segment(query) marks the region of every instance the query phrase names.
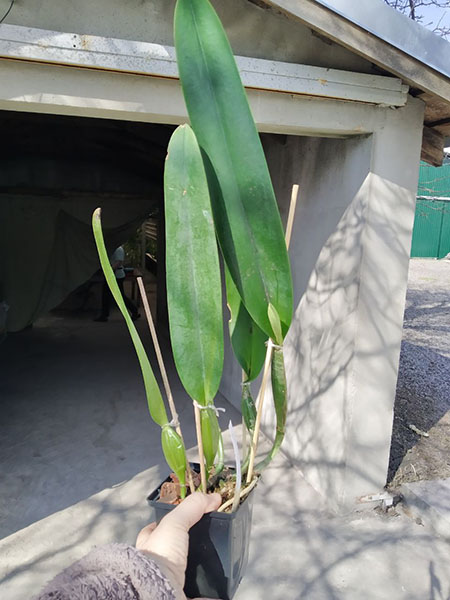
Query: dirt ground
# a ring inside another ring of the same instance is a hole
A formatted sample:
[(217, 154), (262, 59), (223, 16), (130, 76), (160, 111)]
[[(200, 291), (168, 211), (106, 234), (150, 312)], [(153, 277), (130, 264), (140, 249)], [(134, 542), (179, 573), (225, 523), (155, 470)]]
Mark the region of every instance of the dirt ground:
[(393, 433), (388, 477), (389, 487), (396, 488), (402, 483), (450, 477), (450, 260), (412, 259), (410, 265), (404, 327), (395, 405)]

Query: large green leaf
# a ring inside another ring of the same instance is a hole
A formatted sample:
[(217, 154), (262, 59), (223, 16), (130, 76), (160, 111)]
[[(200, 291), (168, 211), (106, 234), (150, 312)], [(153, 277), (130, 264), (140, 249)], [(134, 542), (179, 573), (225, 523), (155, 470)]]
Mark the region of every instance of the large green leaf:
[(291, 275), (282, 226), (263, 150), (227, 37), (215, 12), (208, 0), (178, 0), (175, 12), (175, 41), (180, 78), (190, 119), (201, 148), (207, 172), (218, 239), (228, 268), (245, 306), (253, 319), (269, 337), (273, 334), (267, 311), (269, 303), (274, 306), (281, 321), (284, 336), (292, 320), (293, 304)]
[(230, 312), (229, 330), (233, 350), (240, 365), (245, 373), (247, 381), (253, 381), (259, 374), (265, 361), (267, 335), (261, 330), (251, 317), (243, 304), (236, 288), (230, 275), (229, 271), (225, 266), (225, 275), (227, 295), (227, 301)]
[(189, 395), (203, 405), (211, 403), (218, 390), (223, 368), (223, 322), (220, 271), (217, 246), (206, 177), (199, 147), (195, 135), (187, 124), (176, 129), (169, 144), (164, 177), (165, 199), (167, 298), (168, 304), (170, 332), (175, 363), (182, 383)]
[(167, 414), (161, 394), (146, 353), (138, 333), (126, 307), (123, 297), (118, 286), (116, 278), (111, 266), (105, 246), (102, 230), (101, 221), (101, 209), (97, 208), (94, 212), (92, 218), (92, 224), (94, 236), (101, 264), (106, 281), (113, 296), (124, 318), (137, 354), (143, 377), (147, 400), (150, 413), (154, 421), (161, 426), (167, 425), (168, 421)]

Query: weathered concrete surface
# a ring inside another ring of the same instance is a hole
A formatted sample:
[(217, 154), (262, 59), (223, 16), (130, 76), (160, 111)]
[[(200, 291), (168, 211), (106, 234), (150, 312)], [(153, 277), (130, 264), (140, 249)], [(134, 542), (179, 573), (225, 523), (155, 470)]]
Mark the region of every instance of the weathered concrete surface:
[(420, 600), (436, 598), (448, 598), (450, 591), (450, 574), (448, 566), (449, 544), (400, 511), (399, 516), (385, 517), (373, 512), (357, 514), (347, 518), (325, 518), (301, 513), (301, 520), (277, 520), (278, 526), (258, 518), (262, 513), (257, 505), (252, 536), (251, 559), (247, 575), (237, 595), (235, 600), (258, 600), (269, 597), (274, 600), (298, 600), (302, 599), (315, 600), (387, 600), (394, 598), (405, 600)]
[(431, 481), (424, 481), (410, 482), (406, 483), (400, 488), (407, 504), (426, 522), (439, 534), (450, 540), (450, 478)]
[[(159, 447), (159, 433), (147, 414), (139, 370), (122, 320), (115, 314), (109, 323), (93, 323), (85, 317), (76, 319), (49, 318), (21, 336), (11, 336), (0, 348), (2, 370), (0, 396), (2, 404), (0, 470), (2, 476), (1, 497), (0, 597), (9, 600), (28, 598), (50, 578), (95, 545), (113, 541), (133, 542), (139, 529), (149, 520), (145, 497), (167, 471)], [(281, 454), (256, 491), (250, 558), (247, 574), (236, 596), (235, 600), (287, 599), (330, 600), (381, 600), (393, 597), (406, 600), (443, 597), (450, 593), (449, 544), (399, 510), (398, 516), (384, 517), (371, 509), (345, 517), (334, 517), (325, 510), (323, 501)], [(194, 443), (190, 404), (177, 383), (175, 393), (188, 446)], [(240, 422), (239, 416), (228, 403), (217, 401), (227, 408), (226, 421)], [(137, 323), (148, 344), (145, 322)]]
[[(64, 32), (86, 34), (85, 49), (89, 50), (89, 34), (169, 45), (173, 45), (173, 19), (175, 0), (139, 0), (125, 4), (119, 0), (100, 0), (94, 4), (88, 0), (79, 0), (76, 7), (68, 0), (38, 0), (39, 7), (18, 2), (6, 21), (10, 24)], [(314, 34), (308, 27), (298, 22), (291, 21), (271, 11), (264, 10), (247, 0), (212, 0), (225, 27), (234, 52), (239, 55), (350, 70), (370, 73), (375, 71), (371, 63), (341, 46)]]

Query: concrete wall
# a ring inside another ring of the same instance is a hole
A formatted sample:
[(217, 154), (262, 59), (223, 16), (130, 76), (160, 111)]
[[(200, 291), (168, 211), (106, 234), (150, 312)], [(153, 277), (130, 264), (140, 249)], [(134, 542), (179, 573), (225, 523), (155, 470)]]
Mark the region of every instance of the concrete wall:
[[(289, 401), (287, 433), (283, 450), (301, 470), (311, 484), (329, 499), (331, 506), (340, 511), (351, 509), (360, 496), (379, 492), (386, 483), (407, 278), (421, 137), (419, 126), (422, 112), (420, 104), (413, 101), (405, 110), (380, 113), (372, 135), (343, 140), (293, 137), (265, 136), (265, 148), (282, 213), (285, 219), (292, 183), (300, 183), (300, 195), (290, 252), (295, 292), (295, 317), (285, 345)], [(223, 392), (236, 402), (239, 397), (239, 369), (228, 352)], [(269, 436), (273, 430), (273, 413), (268, 393), (263, 427)]]
[[(176, 0), (96, 0), (28, 0), (17, 1), (7, 19), (6, 23), (55, 31), (70, 32), (173, 45), (173, 14)], [(230, 39), (234, 52), (239, 55), (362, 72), (372, 72), (372, 64), (341, 47), (312, 33), (307, 27), (291, 22), (284, 17), (262, 9), (247, 0), (213, 0), (213, 4), (221, 17)]]

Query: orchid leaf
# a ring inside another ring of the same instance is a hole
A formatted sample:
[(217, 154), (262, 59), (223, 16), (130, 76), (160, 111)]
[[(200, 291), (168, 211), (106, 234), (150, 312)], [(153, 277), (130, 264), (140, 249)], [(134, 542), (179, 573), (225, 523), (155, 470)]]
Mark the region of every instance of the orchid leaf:
[(176, 129), (169, 144), (164, 177), (166, 237), (167, 244), (166, 257), (167, 296), (170, 332), (175, 363), (183, 386), (191, 397), (204, 406), (211, 404), (218, 390), (223, 368), (223, 320), (220, 271), (218, 253), (207, 182), (199, 146), (192, 130), (187, 124)]
[(292, 318), (293, 306), (292, 281), (283, 230), (269, 173), (263, 150), (228, 40), (218, 17), (208, 0), (177, 0), (175, 15), (175, 42), (179, 72), (191, 124), (200, 146), (208, 178), (215, 224), (220, 247), (234, 283), (249, 314), (268, 337), (274, 337), (267, 310), (270, 302), (274, 306), (280, 318), (283, 337), (287, 332)]
[(138, 333), (127, 309), (122, 295), (118, 286), (117, 281), (108, 256), (104, 241), (101, 222), (101, 209), (97, 208), (94, 212), (92, 218), (92, 227), (101, 265), (106, 281), (113, 296), (124, 318), (137, 354), (143, 377), (147, 400), (148, 405), (151, 416), (156, 423), (162, 427), (168, 423), (167, 414), (161, 394), (146, 353)]
[(264, 363), (266, 350), (265, 345), (267, 340), (267, 336), (252, 319), (242, 302), (238, 292), (230, 275), (229, 270), (225, 267), (225, 275), (227, 295), (227, 301), (230, 312), (229, 330), (233, 350), (236, 357), (245, 374), (247, 381), (253, 381), (259, 374)]

